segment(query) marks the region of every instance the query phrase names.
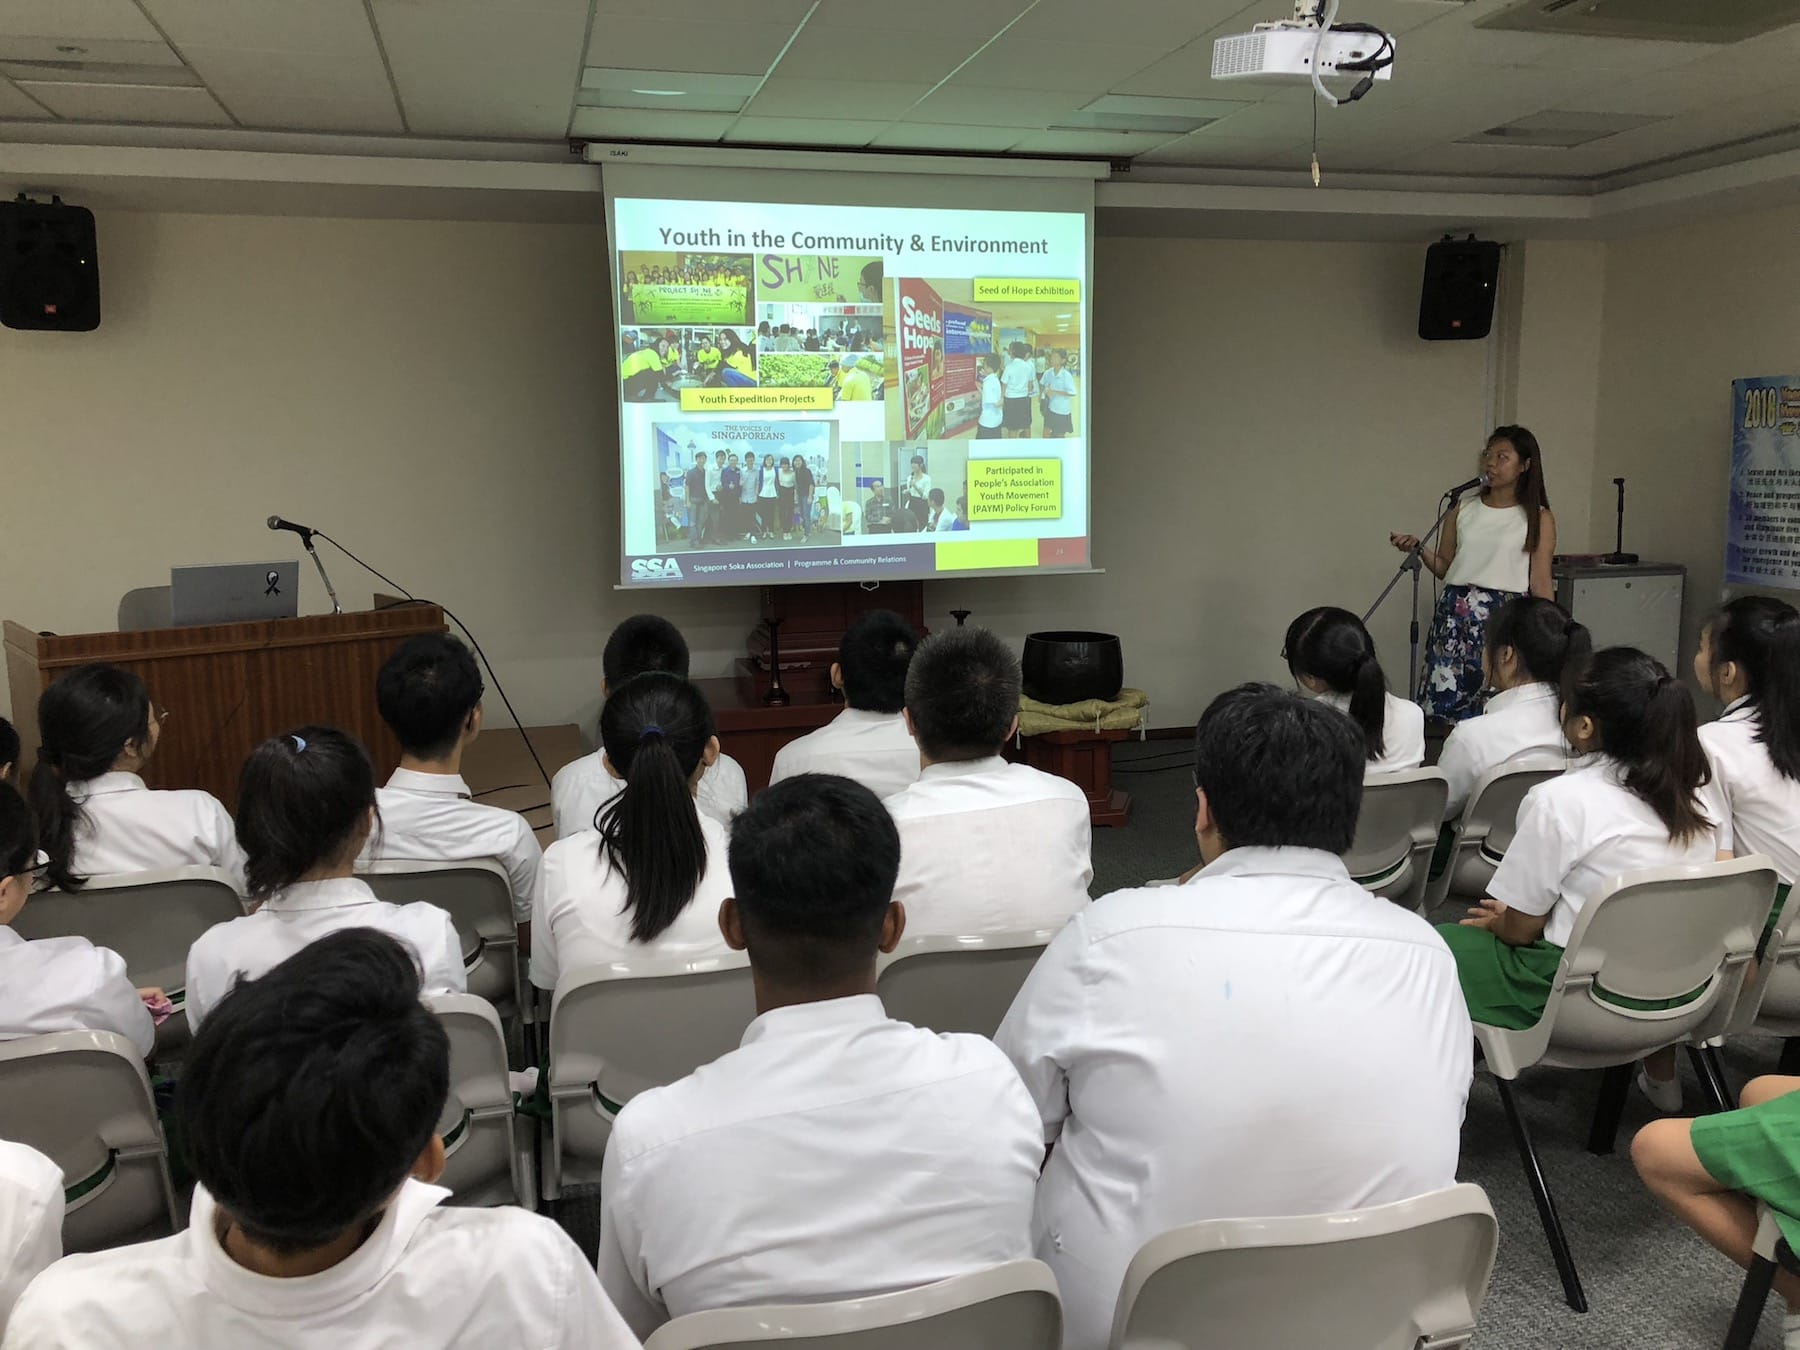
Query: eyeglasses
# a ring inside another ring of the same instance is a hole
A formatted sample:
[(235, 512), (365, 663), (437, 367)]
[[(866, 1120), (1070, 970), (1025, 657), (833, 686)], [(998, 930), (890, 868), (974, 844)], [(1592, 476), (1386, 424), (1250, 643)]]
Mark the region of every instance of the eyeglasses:
[(170, 715), (169, 710), (164, 706), (158, 703), (152, 703), (151, 712), (155, 720), (159, 725), (167, 721)]

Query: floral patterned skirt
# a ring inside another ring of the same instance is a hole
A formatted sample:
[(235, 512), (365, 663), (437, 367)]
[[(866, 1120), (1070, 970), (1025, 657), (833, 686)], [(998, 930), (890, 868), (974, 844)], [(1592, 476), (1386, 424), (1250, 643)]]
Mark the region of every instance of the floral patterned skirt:
[(1449, 584), (1442, 590), (1433, 616), (1417, 698), (1430, 721), (1458, 722), (1480, 714), (1483, 702), (1482, 658), (1487, 621), (1493, 612), (1520, 593)]

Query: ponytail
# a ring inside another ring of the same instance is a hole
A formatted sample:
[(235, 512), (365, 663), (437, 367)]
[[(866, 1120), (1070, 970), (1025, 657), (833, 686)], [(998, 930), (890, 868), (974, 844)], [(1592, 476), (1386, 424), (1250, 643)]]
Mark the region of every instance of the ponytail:
[(1615, 647), (1597, 652), (1579, 668), (1571, 667), (1564, 681), (1565, 717), (1589, 716), (1598, 728), (1599, 749), (1622, 766), (1624, 786), (1651, 807), (1676, 843), (1684, 843), (1716, 825), (1701, 812), (1697, 793), (1712, 777), (1697, 731), (1697, 717), (1691, 692), (1654, 659), (1635, 648)]
[(1738, 665), (1745, 677), (1750, 705), (1756, 710), (1758, 725), (1757, 740), (1764, 745), (1778, 774), (1790, 780), (1800, 780), (1800, 615), (1791, 604), (1768, 596), (1743, 596), (1728, 603), (1711, 619), (1709, 644), (1713, 666), (1729, 661)]
[(1296, 681), (1303, 675), (1322, 681), (1333, 693), (1349, 696), (1348, 716), (1362, 729), (1367, 759), (1374, 760), (1383, 754), (1387, 684), (1368, 631), (1355, 615), (1336, 607), (1319, 607), (1302, 614), (1289, 625), (1283, 654)]
[(611, 692), (600, 713), (600, 735), (607, 759), (624, 779), (624, 789), (595, 814), (603, 860), (626, 878), (626, 895), (622, 912), (630, 915), (631, 939), (645, 944), (674, 924), (693, 898), (707, 867), (707, 846), (689, 784), (715, 731), (712, 714), (703, 696), (691, 683), (671, 673), (651, 672), (635, 676)]
[(28, 786), (29, 803), (37, 820), (40, 847), (49, 859), (46, 876), (50, 886), (66, 890), (79, 889), (87, 880), (72, 871), (77, 829), (86, 813), (69, 792), (69, 784), (89, 780), (107, 772), (130, 743), (148, 741), (151, 704), (143, 681), (133, 673), (111, 665), (87, 665), (70, 672), (45, 689), (38, 702), (40, 745)]
[(1512, 647), (1522, 668), (1533, 682), (1560, 686), (1566, 668), (1582, 666), (1592, 653), (1591, 634), (1553, 601), (1534, 597), (1517, 597), (1504, 603), (1491, 617), (1486, 628), (1485, 645), (1490, 669), (1495, 665), (1498, 652), (1504, 647)]
[(300, 881), (307, 873), (359, 853), (366, 840), (365, 828), (377, 801), (373, 766), (362, 744), (347, 732), (324, 726), (309, 726), (263, 741), (249, 755), (240, 772), (236, 833), (246, 856), (245, 875), (250, 897), (261, 900)]

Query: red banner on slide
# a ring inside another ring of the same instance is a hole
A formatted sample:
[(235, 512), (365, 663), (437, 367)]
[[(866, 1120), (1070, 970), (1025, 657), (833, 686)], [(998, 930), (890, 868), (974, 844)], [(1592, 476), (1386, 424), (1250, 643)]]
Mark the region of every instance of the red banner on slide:
[(1063, 538), (1059, 539), (1042, 539), (1038, 541), (1038, 563), (1039, 567), (1080, 565), (1088, 562), (1088, 541), (1084, 538)]
[(899, 329), (901, 348), (901, 391), (907, 437), (927, 434), (931, 413), (942, 400), (937, 388), (943, 374), (943, 302), (938, 293), (924, 281), (914, 278), (901, 278), (898, 282)]

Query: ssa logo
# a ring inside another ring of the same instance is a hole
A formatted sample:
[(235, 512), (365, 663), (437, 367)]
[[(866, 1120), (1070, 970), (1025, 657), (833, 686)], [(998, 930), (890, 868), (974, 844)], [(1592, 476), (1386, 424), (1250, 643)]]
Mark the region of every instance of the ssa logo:
[(673, 557), (665, 558), (650, 557), (635, 559), (631, 562), (631, 573), (634, 581), (682, 580), (683, 574), (678, 559)]

